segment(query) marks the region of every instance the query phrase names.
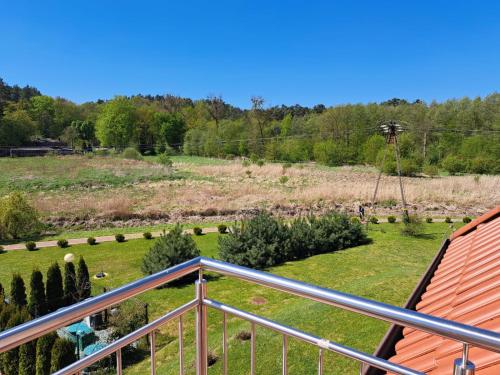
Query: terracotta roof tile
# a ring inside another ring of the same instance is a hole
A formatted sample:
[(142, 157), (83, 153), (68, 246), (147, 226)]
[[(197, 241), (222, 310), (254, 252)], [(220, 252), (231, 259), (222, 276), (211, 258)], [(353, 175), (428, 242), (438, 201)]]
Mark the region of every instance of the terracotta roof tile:
[[(500, 208), (500, 206), (477, 219), (452, 234), (451, 240), (441, 261), (416, 307), (417, 311), (494, 331), (500, 333)], [(396, 354), (389, 360), (432, 375), (451, 374), (453, 366), (453, 361), (461, 356), (462, 343), (446, 339), (410, 328), (403, 328), (403, 338), (395, 344)], [(500, 354), (479, 348), (471, 347), (469, 357), (476, 367), (476, 375), (500, 375)]]

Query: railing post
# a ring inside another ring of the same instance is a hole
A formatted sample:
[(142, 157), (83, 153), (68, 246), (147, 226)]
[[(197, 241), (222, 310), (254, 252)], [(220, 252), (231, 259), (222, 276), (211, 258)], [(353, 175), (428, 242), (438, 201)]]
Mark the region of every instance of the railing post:
[(116, 351), (116, 371), (117, 375), (122, 375), (122, 352), (121, 348)]
[(468, 359), (469, 349), (469, 345), (466, 343), (463, 344), (463, 349), (462, 358), (455, 359), (454, 364), (453, 375), (474, 375), (475, 373), (475, 365), (471, 362)]
[(196, 296), (198, 303), (196, 317), (196, 375), (207, 375), (207, 356), (208, 352), (207, 345), (207, 307), (203, 304), (203, 300), (207, 295), (207, 281), (204, 279), (200, 279), (195, 282), (196, 292)]

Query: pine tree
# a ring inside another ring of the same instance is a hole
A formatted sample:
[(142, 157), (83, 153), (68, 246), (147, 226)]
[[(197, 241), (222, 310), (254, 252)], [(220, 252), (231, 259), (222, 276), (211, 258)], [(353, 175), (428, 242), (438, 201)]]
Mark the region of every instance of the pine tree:
[(90, 297), (91, 293), (91, 285), (89, 273), (87, 266), (83, 257), (80, 257), (78, 266), (77, 277), (77, 286), (79, 299), (80, 301)]
[(28, 310), (33, 318), (39, 317), (47, 313), (47, 303), (45, 293), (45, 289), (43, 281), (43, 277), (42, 273), (38, 270), (34, 270), (31, 275), (30, 288), (31, 288), (29, 301)]
[(17, 273), (13, 275), (11, 283), (10, 299), (10, 303), (19, 308), (25, 307), (27, 304), (27, 300), (25, 284), (20, 274)]
[(60, 268), (57, 262), (54, 262), (49, 268), (47, 272), (46, 295), (47, 302), (48, 312), (52, 312), (58, 309), (63, 306), (63, 287), (62, 276)]
[(76, 361), (75, 349), (75, 345), (69, 340), (60, 338), (56, 338), (51, 353), (51, 365), (50, 372), (52, 373), (57, 371)]
[(51, 356), (52, 348), (57, 337), (56, 333), (51, 333), (41, 337), (37, 340), (36, 351), (36, 375), (50, 375), (51, 361)]
[(35, 341), (31, 341), (20, 346), (19, 351), (19, 375), (36, 375), (36, 339)]
[(76, 276), (74, 264), (71, 262), (65, 262), (64, 289), (64, 306), (69, 306), (77, 301)]

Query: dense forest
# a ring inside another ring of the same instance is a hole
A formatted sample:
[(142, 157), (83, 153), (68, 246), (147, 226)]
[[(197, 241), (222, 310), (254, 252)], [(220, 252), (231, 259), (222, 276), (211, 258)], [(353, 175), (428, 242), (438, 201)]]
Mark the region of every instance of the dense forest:
[[(219, 96), (210, 96), (204, 99), (196, 100), (169, 95), (137, 95), (130, 97), (119, 96), (107, 101), (99, 100), (78, 105), (66, 99), (44, 96), (34, 87), (9, 86), (0, 78), (0, 146), (12, 147), (29, 144), (36, 138), (60, 139), (75, 148), (87, 148), (91, 146), (109, 147), (119, 150), (133, 146), (145, 154), (174, 153), (231, 158), (238, 156), (288, 162), (314, 161), (328, 165), (360, 164), (379, 165), (385, 149), (385, 140), (379, 125), (386, 120), (400, 121), (406, 129), (399, 137), (403, 173), (407, 175), (422, 173), (433, 175), (444, 169), (452, 174), (461, 173), (500, 173), (500, 94), (494, 93), (483, 98), (466, 98), (428, 103), (418, 100), (411, 102), (396, 98), (380, 103), (338, 105), (330, 107), (320, 104), (310, 108), (297, 105), (268, 107), (263, 97), (251, 97), (249, 109), (241, 109), (228, 104)], [(396, 169), (392, 152), (384, 166), (386, 173), (395, 173)]]

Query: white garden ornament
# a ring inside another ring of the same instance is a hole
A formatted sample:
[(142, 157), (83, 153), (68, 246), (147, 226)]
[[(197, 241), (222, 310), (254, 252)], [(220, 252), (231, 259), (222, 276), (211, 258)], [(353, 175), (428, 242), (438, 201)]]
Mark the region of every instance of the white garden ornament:
[(70, 253), (69, 253), (64, 256), (64, 260), (66, 263), (73, 262), (75, 258), (74, 254)]

